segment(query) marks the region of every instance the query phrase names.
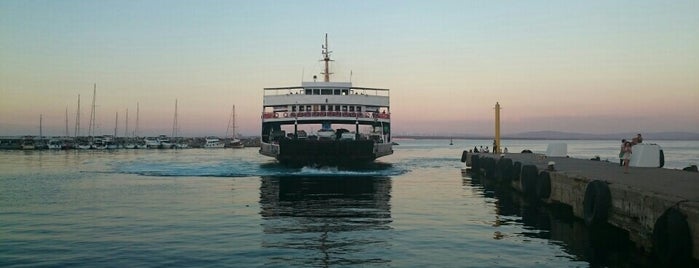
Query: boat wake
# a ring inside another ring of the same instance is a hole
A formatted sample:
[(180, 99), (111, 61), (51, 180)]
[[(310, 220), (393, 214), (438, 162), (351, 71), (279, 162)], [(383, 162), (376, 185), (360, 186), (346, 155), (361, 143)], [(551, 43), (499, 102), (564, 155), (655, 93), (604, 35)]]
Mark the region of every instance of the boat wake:
[(336, 167), (309, 167), (307, 166), (302, 168), (296, 172), (278, 174), (274, 176), (293, 177), (368, 177), (378, 177), (397, 176), (406, 173), (408, 170), (403, 170), (388, 165), (378, 168), (374, 167), (366, 169), (343, 169)]
[(197, 162), (198, 163), (187, 162), (166, 162), (144, 161), (135, 161), (112, 163), (112, 168), (110, 173), (129, 174), (144, 176), (169, 177), (382, 177), (397, 176), (408, 172), (408, 170), (398, 168), (389, 164), (379, 163), (373, 165), (361, 167), (356, 167), (351, 169), (336, 167), (312, 167), (308, 166), (299, 168), (292, 168), (276, 163), (263, 163), (235, 160), (237, 161)]

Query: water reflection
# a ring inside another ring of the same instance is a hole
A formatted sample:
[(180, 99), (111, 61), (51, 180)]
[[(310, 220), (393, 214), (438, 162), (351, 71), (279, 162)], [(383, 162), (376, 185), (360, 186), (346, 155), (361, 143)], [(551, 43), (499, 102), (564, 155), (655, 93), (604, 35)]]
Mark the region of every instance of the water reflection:
[(391, 179), (384, 177), (262, 177), (260, 189), (260, 204), (264, 236), (262, 246), (266, 248), (274, 248), (278, 254), (268, 257), (268, 265), (287, 265), (318, 266), (382, 263), (390, 262), (382, 250), (389, 246), (384, 236), (372, 235), (377, 231), (382, 231), (392, 228), (388, 225), (392, 222), (390, 210)]
[[(471, 187), (477, 191), (482, 191), (484, 198), (490, 198), (495, 206), (496, 218), (492, 226), (511, 225), (523, 225), (523, 232), (512, 235), (530, 238), (545, 239), (562, 246), (564, 250), (579, 259), (589, 262), (593, 267), (604, 266), (650, 266), (650, 260), (635, 249), (634, 244), (629, 240), (628, 235), (625, 231), (609, 226), (593, 229), (587, 227), (582, 220), (574, 218), (571, 209), (562, 205), (547, 205), (535, 204), (528, 202), (519, 194), (506, 185), (502, 185), (487, 179), (478, 177), (470, 178), (465, 177), (462, 185)], [(507, 236), (496, 230), (493, 235), (493, 239), (502, 239)]]

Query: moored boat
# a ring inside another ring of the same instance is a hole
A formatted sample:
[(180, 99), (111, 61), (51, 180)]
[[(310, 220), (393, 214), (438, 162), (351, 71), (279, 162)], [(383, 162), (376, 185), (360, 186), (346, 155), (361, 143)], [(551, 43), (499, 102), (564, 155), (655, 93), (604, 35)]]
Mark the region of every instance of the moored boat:
[[(326, 36), (322, 52), (325, 66), (323, 83), (315, 80), (311, 82), (302, 82), (301, 86), (264, 88), (263, 100), (262, 127), (260, 154), (276, 158), (280, 163), (297, 166), (304, 165), (319, 165), (348, 166), (366, 164), (380, 157), (392, 154), (389, 89), (361, 87), (354, 87), (351, 82), (331, 82), (329, 66), (330, 58)], [(321, 128), (310, 138), (300, 130), (311, 131), (319, 126)]]
[(159, 144), (158, 148), (161, 149), (170, 149), (174, 148), (174, 143), (165, 135), (160, 135), (157, 139), (157, 140)]
[(47, 148), (53, 150), (58, 150), (63, 149), (65, 145), (63, 141), (58, 139), (50, 139), (47, 145)]
[(205, 148), (223, 148), (225, 147), (225, 143), (221, 142), (219, 138), (211, 136), (205, 138), (205, 142), (203, 146)]
[(160, 141), (155, 137), (147, 137), (145, 138), (144, 139), (144, 144), (145, 148), (150, 149), (156, 149), (160, 147)]
[(22, 141), (20, 147), (23, 150), (32, 150), (36, 149), (36, 143), (33, 136), (25, 136)]

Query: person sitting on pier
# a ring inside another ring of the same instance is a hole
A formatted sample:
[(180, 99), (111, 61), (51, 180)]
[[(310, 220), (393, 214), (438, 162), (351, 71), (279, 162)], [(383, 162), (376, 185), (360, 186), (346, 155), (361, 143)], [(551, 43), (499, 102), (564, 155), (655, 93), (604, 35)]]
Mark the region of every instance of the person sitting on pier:
[(632, 145), (636, 145), (637, 144), (642, 143), (643, 139), (640, 133), (638, 133), (637, 136), (632, 139)]
[(479, 151), (476, 146), (474, 146), (473, 151), (474, 153), (478, 153)]

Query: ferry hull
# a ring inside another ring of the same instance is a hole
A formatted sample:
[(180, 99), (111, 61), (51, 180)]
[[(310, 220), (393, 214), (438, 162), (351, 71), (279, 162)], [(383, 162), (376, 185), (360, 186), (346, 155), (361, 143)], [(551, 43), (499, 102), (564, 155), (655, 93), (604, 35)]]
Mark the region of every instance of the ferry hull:
[(389, 144), (384, 144), (383, 148), (379, 148), (379, 145), (370, 140), (350, 141), (329, 141), (307, 140), (282, 140), (276, 145), (269, 145), (261, 147), (260, 154), (274, 157), (282, 164), (293, 166), (319, 165), (326, 166), (354, 166), (367, 164), (384, 155), (392, 154), (392, 150)]

